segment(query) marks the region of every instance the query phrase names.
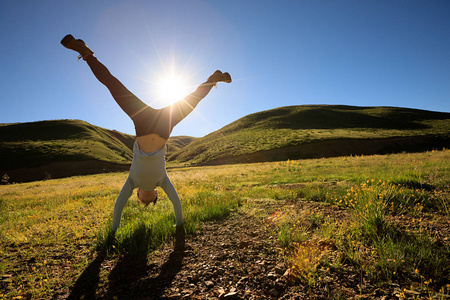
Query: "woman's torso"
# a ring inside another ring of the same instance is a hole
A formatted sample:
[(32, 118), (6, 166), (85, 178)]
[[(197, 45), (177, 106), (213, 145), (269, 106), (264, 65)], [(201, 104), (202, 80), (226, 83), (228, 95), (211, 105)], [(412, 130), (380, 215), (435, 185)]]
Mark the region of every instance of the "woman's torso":
[(167, 140), (161, 137), (157, 134), (151, 133), (153, 134), (149, 134), (142, 136), (135, 137), (140, 149), (144, 152), (149, 153), (162, 149), (166, 144)]

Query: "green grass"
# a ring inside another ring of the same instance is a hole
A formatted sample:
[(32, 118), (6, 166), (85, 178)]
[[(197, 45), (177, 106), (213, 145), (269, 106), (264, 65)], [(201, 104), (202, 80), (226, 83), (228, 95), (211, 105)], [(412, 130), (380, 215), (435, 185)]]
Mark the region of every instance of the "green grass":
[(441, 277), (441, 274), (447, 274), (450, 270), (448, 266), (448, 257), (450, 253), (450, 249), (437, 246), (430, 237), (401, 231), (393, 225), (389, 218), (391, 216), (409, 214), (413, 216), (419, 216), (424, 207), (430, 212), (435, 211), (434, 207), (426, 206), (423, 196), (415, 190), (406, 190), (403, 186), (381, 183), (372, 184), (368, 183), (350, 190), (344, 199), (345, 205), (351, 208), (354, 217), (346, 234), (351, 233), (350, 238), (342, 235), (341, 243), (346, 247), (350, 247), (356, 243), (356, 248), (359, 244), (371, 248), (374, 256), (353, 256), (353, 249), (347, 248), (349, 255), (344, 258), (359, 266), (375, 280), (392, 280), (400, 277), (407, 278), (417, 270), (438, 282), (442, 285), (446, 279)]
[[(313, 286), (327, 276), (349, 269), (379, 285), (396, 283), (409, 289), (422, 290), (434, 295), (437, 291), (447, 289), (449, 268), (450, 262), (449, 246), (433, 234), (435, 229), (449, 223), (450, 152), (446, 150), (426, 153), (365, 156), (250, 164), (170, 169), (169, 174), (181, 198), (185, 217), (185, 229), (188, 234), (196, 232), (204, 221), (222, 219), (235, 209), (245, 213), (262, 201), (279, 201), (282, 218), (267, 228), (279, 236), (280, 259), (285, 260), (293, 274), (306, 284)], [(142, 209), (134, 194), (124, 210), (122, 223), (114, 239), (108, 237), (114, 203), (128, 173), (112, 173), (0, 186), (0, 274), (4, 275), (0, 285), (0, 297), (51, 298), (55, 292), (67, 290), (101, 252), (113, 261), (124, 255), (144, 258), (175, 234), (173, 208), (167, 197), (163, 195), (155, 207)], [(280, 204), (286, 202), (304, 208), (295, 210)], [(102, 270), (99, 276), (105, 281), (108, 270)], [(269, 215), (261, 215), (261, 222)]]
[[(322, 160), (322, 166), (312, 166), (306, 170), (321, 169), (320, 180), (308, 182), (302, 188), (294, 189), (301, 197), (324, 204), (324, 210), (314, 210), (307, 217), (293, 213), (287, 215), (279, 222), (274, 230), (278, 232), (280, 245), (284, 248), (283, 255), (290, 264), (295, 275), (308, 284), (314, 284), (331, 269), (338, 270), (344, 266), (350, 265), (372, 281), (381, 285), (387, 282), (395, 282), (423, 292), (432, 286), (436, 290), (448, 290), (449, 277), (444, 275), (450, 273), (450, 247), (432, 234), (434, 226), (448, 224), (450, 215), (448, 208), (450, 203), (449, 150), (442, 152), (428, 153), (417, 155), (413, 154), (348, 158)], [(343, 208), (349, 213), (347, 218), (339, 218), (328, 211), (327, 207)], [(292, 164), (298, 162), (276, 164), (278, 169), (292, 170)], [(334, 171), (344, 159), (347, 163), (340, 174)], [(316, 241), (326, 241), (330, 246), (324, 246)]]
[[(135, 257), (144, 257), (175, 234), (174, 219), (172, 204), (162, 192), (157, 205), (144, 210), (134, 194), (123, 212), (122, 224), (113, 240), (109, 236), (114, 202), (128, 173), (109, 174), (74, 177), (64, 179), (0, 186), (0, 242), (0, 255), (6, 259), (0, 261), (0, 274), (13, 274), (14, 281), (7, 279), (0, 283), (1, 297), (27, 296), (31, 292), (32, 298), (47, 297), (56, 289), (71, 285), (96, 255), (103, 253), (112, 257), (125, 254)], [(240, 198), (233, 193), (226, 190), (209, 178), (215, 176), (215, 170), (179, 170), (170, 174), (182, 199), (185, 218), (185, 229), (187, 233), (196, 233), (202, 221), (225, 218), (240, 202)]]

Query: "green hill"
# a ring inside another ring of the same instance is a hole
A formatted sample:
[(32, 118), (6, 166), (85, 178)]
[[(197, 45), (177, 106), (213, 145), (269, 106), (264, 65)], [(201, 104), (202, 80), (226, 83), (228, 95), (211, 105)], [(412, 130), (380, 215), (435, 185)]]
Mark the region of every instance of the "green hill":
[(198, 138), (196, 138), (188, 136), (173, 136), (175, 137), (170, 137), (167, 143), (167, 152), (169, 156), (170, 154), (171, 153), (178, 152), (192, 142)]
[(129, 164), (132, 158), (132, 152), (124, 143), (126, 136), (122, 134), (123, 139), (122, 141), (116, 136), (120, 134), (90, 124), (86, 122), (77, 120), (57, 120), (53, 121), (44, 121), (28, 123), (11, 124), (0, 127), (1, 144), (0, 151), (0, 161), (1, 169), (11, 169), (25, 167), (34, 167), (57, 161), (96, 160), (120, 164)]
[[(104, 172), (128, 170), (133, 156), (132, 149), (135, 140), (134, 136), (92, 125), (84, 121), (78, 120), (52, 120), (46, 121), (23, 123), (0, 124), (0, 176), (4, 182), (16, 182), (55, 178)], [(172, 152), (178, 151), (196, 138), (180, 136), (170, 138), (168, 142), (168, 149)]]
[(319, 105), (305, 105), (299, 106), (282, 107), (249, 115), (238, 120), (213, 133), (192, 142), (187, 148), (172, 154), (168, 159), (174, 163), (193, 165), (234, 163), (281, 160), (332, 156), (386, 153), (405, 151), (420, 151), (450, 146), (450, 113), (445, 113), (403, 108), (389, 107), (363, 107)]
[[(450, 147), (450, 113), (445, 113), (403, 108), (387, 107), (368, 107), (313, 105), (303, 105), (277, 108), (248, 115), (202, 138), (195, 138), (184, 136), (171, 137), (168, 142), (168, 151), (167, 158), (169, 166), (184, 166), (272, 161), (280, 160), (368, 154), (380, 154), (406, 151), (411, 152), (446, 148)], [(81, 120), (55, 120), (28, 123), (0, 124), (0, 176), (9, 175), (2, 179), (9, 182), (27, 181), (113, 171), (128, 170), (132, 159), (133, 136), (95, 126)]]
[(11, 181), (25, 181), (48, 178), (52, 178), (101, 172), (128, 169), (133, 154), (129, 146), (134, 139), (132, 136), (98, 127), (79, 120), (53, 120), (27, 123), (3, 124), (0, 128), (0, 177), (7, 173)]

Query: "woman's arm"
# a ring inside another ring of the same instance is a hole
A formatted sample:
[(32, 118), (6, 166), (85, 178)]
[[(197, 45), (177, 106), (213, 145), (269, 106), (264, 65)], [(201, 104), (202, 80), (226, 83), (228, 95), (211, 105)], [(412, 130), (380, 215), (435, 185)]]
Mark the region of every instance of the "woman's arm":
[(116, 201), (114, 209), (112, 225), (112, 230), (113, 234), (118, 228), (120, 224), (123, 210), (128, 200), (132, 194), (134, 188), (129, 177), (128, 177)]

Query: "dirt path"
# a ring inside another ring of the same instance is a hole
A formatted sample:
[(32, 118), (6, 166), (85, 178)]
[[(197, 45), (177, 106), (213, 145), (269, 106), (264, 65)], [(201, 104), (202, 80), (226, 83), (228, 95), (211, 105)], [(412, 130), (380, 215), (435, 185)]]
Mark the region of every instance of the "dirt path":
[[(282, 296), (287, 290), (287, 282), (283, 275), (286, 270), (285, 266), (279, 261), (274, 245), (274, 238), (270, 236), (257, 219), (237, 213), (233, 213), (224, 221), (209, 222), (204, 224), (202, 232), (198, 236), (186, 238), (182, 263), (180, 270), (173, 278), (172, 285), (168, 286), (160, 295), (164, 298), (180, 298), (205, 299), (221, 298), (226, 299), (254, 299), (269, 298), (273, 296)], [(172, 251), (170, 246), (169, 249), (155, 254), (155, 258), (163, 263), (168, 251)], [(153, 276), (160, 274), (160, 267), (155, 270)]]
[[(162, 248), (141, 259), (122, 257), (113, 261), (98, 256), (81, 274), (70, 293), (61, 293), (54, 295), (54, 299), (90, 299), (94, 298), (111, 299), (269, 299), (287, 299), (302, 298), (302, 293), (294, 292), (302, 287), (289, 285), (284, 275), (286, 268), (278, 256), (275, 239), (264, 227), (260, 219), (235, 210), (225, 220), (205, 222), (197, 235), (180, 235)], [(268, 212), (276, 208), (265, 207)]]

